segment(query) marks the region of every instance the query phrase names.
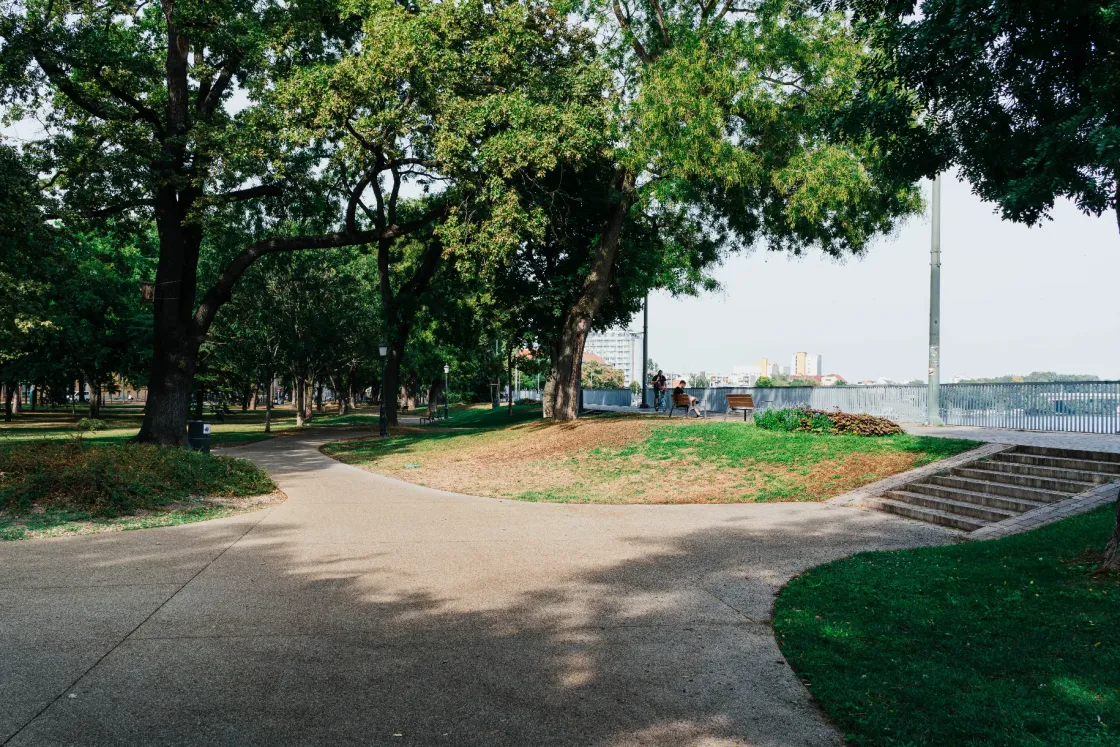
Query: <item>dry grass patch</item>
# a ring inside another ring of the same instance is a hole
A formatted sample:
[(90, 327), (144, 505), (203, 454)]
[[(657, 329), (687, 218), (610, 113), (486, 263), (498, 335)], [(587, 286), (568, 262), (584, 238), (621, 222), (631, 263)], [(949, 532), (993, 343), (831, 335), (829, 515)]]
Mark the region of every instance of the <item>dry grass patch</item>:
[(539, 420), (485, 430), (403, 429), (386, 441), (365, 439), (331, 444), (323, 450), (342, 461), (417, 484), (456, 492), (535, 501), (614, 503), (699, 503), (786, 500), (823, 500), (868, 483), (974, 447), (974, 442), (904, 436), (879, 438), (765, 431), (750, 424), (629, 416), (589, 417), (569, 424)]

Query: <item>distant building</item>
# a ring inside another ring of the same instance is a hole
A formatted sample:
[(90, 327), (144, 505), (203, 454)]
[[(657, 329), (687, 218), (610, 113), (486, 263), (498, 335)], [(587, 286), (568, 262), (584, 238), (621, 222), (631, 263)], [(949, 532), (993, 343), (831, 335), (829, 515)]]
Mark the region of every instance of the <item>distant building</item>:
[(585, 352), (598, 356), (610, 367), (622, 370), (627, 384), (632, 381), (642, 381), (643, 364), (642, 357), (642, 333), (619, 328), (615, 328), (602, 332), (593, 332), (588, 335), (585, 346)]
[(822, 356), (819, 354), (804, 352), (796, 352), (791, 361), (790, 376), (794, 378), (811, 377), (818, 377), (822, 375)]
[(763, 358), (755, 364), (758, 368), (761, 376), (776, 377), (780, 374), (780, 368), (777, 363), (766, 358)]
[(753, 364), (752, 365), (734, 366), (731, 377), (732, 385), (737, 386), (754, 386), (757, 381), (762, 375), (762, 370), (759, 365)]
[[(842, 382), (846, 382), (846, 380), (841, 376), (835, 373), (821, 376), (819, 378), (820, 384), (824, 386), (834, 386)], [(816, 376), (811, 378), (817, 378)]]

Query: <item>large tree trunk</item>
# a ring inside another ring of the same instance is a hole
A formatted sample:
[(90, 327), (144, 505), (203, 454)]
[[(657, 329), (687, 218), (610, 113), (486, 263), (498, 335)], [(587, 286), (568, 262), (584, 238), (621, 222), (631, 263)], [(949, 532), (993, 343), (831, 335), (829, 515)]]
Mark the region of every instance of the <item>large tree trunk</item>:
[(13, 418), (13, 406), (14, 386), (10, 381), (3, 384), (4, 398), (5, 422), (11, 422)]
[(305, 423), (305, 414), (306, 382), (304, 376), (300, 374), (294, 377), (293, 399), (296, 411), (296, 423), (297, 427), (302, 427)]
[(438, 410), (440, 397), (443, 390), (443, 379), (441, 375), (437, 374), (432, 380), (428, 388), (428, 403), (429, 411), (433, 412)]
[(90, 381), (89, 414), (89, 418), (99, 418), (100, 414), (100, 398), (101, 386), (100, 382)]
[(171, 446), (187, 447), (186, 425), (189, 415), (189, 401), (196, 364), (198, 347), (196, 343), (181, 336), (177, 339), (157, 333), (154, 342), (154, 355), (142, 425), (136, 440), (140, 442)]
[(558, 421), (569, 421), (578, 418), (581, 392), (580, 383), (582, 360), (587, 335), (591, 328), (594, 317), (608, 292), (622, 228), (635, 198), (633, 194), (633, 178), (627, 174), (619, 174), (617, 186), (621, 194), (610, 215), (592, 264), (591, 270), (584, 282), (577, 300), (567, 312), (553, 360), (555, 397), (552, 418)]
[(14, 394), (12, 407), (13, 415), (18, 415), (21, 409), (22, 402), (21, 397), (20, 383), (16, 382), (14, 385)]
[(382, 390), (385, 401), (385, 411), (388, 424), (394, 426), (398, 424), (398, 397), (400, 389), (400, 373), (407, 336), (407, 329), (404, 329), (389, 346), (382, 386)]
[(271, 433), (271, 420), (273, 404), (274, 373), (269, 370), (267, 389), (267, 395), (265, 401), (265, 424), (264, 433)]

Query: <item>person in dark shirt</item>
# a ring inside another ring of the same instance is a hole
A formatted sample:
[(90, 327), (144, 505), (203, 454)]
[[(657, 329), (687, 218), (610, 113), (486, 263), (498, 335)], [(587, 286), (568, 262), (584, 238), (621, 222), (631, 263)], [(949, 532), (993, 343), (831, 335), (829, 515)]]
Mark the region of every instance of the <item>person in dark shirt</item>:
[(667, 384), (667, 380), (660, 368), (653, 378), (654, 402), (654, 408), (656, 412), (661, 409)]
[(696, 397), (686, 394), (685, 390), (686, 386), (686, 381), (682, 379), (673, 390), (673, 395), (687, 395), (689, 404), (686, 413), (686, 417), (688, 413), (695, 412), (697, 418), (701, 417), (700, 413), (697, 407), (698, 401)]

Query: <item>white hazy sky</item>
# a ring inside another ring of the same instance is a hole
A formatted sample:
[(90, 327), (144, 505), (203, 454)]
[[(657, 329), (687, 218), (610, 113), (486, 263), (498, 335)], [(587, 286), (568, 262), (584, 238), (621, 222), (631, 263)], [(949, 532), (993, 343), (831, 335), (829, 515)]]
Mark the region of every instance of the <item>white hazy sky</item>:
[[(825, 373), (839, 373), (850, 381), (886, 377), (902, 381), (927, 377), (930, 225), (928, 215), (910, 220), (896, 235), (880, 239), (863, 258), (837, 262), (819, 254), (799, 260), (766, 251), (730, 258), (719, 271), (723, 291), (695, 298), (675, 299), (668, 294), (652, 294), (649, 305), (650, 357), (671, 372), (721, 372), (766, 357), (787, 367), (796, 350), (822, 354)], [(1120, 238), (1113, 213), (1097, 218), (1082, 215), (1069, 201), (1056, 205), (1050, 221), (1034, 229), (1002, 220), (993, 206), (972, 194), (969, 186), (948, 175), (942, 179), (942, 276), (941, 311), (942, 381), (958, 376), (989, 376), (1045, 370), (1120, 379)], [(640, 313), (630, 327), (641, 330)]]

